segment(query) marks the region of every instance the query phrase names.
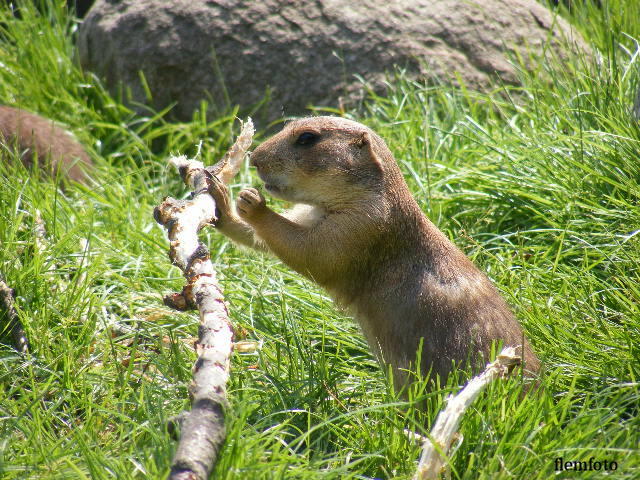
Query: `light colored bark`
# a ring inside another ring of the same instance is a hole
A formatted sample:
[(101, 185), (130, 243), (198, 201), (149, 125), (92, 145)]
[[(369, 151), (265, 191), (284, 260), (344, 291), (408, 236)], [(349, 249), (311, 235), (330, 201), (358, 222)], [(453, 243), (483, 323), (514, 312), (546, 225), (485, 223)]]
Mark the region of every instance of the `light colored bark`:
[(186, 184), (194, 191), (189, 200), (165, 199), (154, 211), (155, 219), (166, 228), (170, 244), (169, 259), (185, 273), (186, 285), (181, 292), (165, 296), (165, 303), (174, 308), (182, 310), (197, 308), (200, 316), (199, 337), (196, 347), (198, 358), (193, 369), (193, 379), (190, 389), (192, 400), (192, 411), (179, 415), (180, 439), (171, 467), (170, 479), (206, 480), (212, 470), (225, 437), (224, 411), (227, 405), (226, 386), (229, 376), (230, 359), (233, 349), (233, 328), (208, 250), (198, 239), (198, 233), (202, 227), (215, 221), (216, 204), (208, 190), (215, 175), (227, 183), (236, 174), (252, 140), (253, 128), (250, 119), (245, 123), (240, 135), (223, 160), (207, 170), (201, 162), (182, 157), (172, 158), (171, 162), (179, 171)]
[(483, 373), (473, 378), (457, 395), (448, 397), (445, 409), (438, 414), (428, 439), (424, 441), (421, 457), (413, 480), (436, 480), (440, 478), (441, 471), (445, 465), (450, 448), (463, 416), (467, 409), (490, 382), (505, 375), (508, 371), (521, 362), (521, 358), (516, 354), (514, 347), (507, 347), (500, 353), (495, 361), (487, 366)]

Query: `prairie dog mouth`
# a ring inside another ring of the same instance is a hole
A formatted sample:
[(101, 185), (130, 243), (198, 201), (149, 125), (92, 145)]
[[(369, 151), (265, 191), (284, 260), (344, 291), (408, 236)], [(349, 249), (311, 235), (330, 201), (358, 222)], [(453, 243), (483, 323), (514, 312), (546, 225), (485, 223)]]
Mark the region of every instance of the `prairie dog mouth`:
[(264, 182), (263, 185), (264, 190), (269, 194), (277, 198), (289, 201), (295, 201), (295, 199), (291, 198), (295, 191), (290, 184), (289, 180), (280, 175), (268, 175), (258, 172), (260, 179)]
[(258, 175), (264, 183), (264, 189), (269, 193), (275, 196), (283, 195), (287, 189), (288, 184), (287, 179), (283, 178), (279, 175), (269, 175), (258, 172)]
[(277, 194), (281, 193), (281, 188), (273, 184), (266, 183), (265, 182), (264, 187), (269, 193), (277, 195)]
[(276, 198), (288, 201), (297, 203), (303, 201), (298, 196), (295, 191), (290, 186), (274, 183), (265, 183), (264, 188), (268, 194)]

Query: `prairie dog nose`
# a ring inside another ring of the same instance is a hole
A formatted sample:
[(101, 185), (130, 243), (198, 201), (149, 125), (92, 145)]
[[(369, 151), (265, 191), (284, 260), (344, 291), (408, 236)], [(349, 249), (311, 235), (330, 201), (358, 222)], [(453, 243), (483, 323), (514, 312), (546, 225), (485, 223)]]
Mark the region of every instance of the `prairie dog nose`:
[(254, 167), (259, 168), (264, 162), (264, 155), (262, 154), (261, 147), (257, 147), (253, 152), (252, 151), (249, 158), (250, 160), (250, 165)]

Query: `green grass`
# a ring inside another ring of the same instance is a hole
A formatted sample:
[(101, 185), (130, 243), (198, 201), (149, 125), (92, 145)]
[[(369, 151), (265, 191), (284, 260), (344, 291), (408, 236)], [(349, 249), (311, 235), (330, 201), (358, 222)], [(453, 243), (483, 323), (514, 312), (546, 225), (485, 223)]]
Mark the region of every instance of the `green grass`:
[[(386, 138), (423, 210), (492, 278), (515, 309), (546, 369), (541, 395), (520, 400), (518, 380), (496, 383), (473, 406), (461, 423), (462, 442), (451, 458), (452, 479), (546, 479), (554, 476), (554, 459), (615, 461), (619, 467), (608, 478), (640, 479), (640, 346), (640, 131), (630, 112), (639, 78), (635, 39), (640, 39), (639, 7), (635, 0), (610, 0), (600, 10), (590, 2), (576, 2), (567, 15), (602, 55), (599, 61), (577, 58), (560, 66), (551, 58), (534, 72), (521, 71), (522, 87), (480, 93), (410, 82), (400, 73), (391, 76), (385, 96), (371, 94), (363, 109), (346, 114), (369, 125)], [(97, 78), (76, 68), (74, 46), (77, 24), (68, 13), (56, 7), (42, 8), (42, 14), (24, 3), (19, 20), (0, 6), (0, 102), (18, 105), (67, 124), (92, 153), (97, 166), (94, 185), (59, 191), (51, 181), (16, 165), (13, 152), (0, 150), (0, 273), (17, 292), (17, 306), (33, 348), (28, 356), (16, 355), (4, 334), (0, 351), (0, 478), (164, 478), (176, 445), (166, 431), (167, 419), (188, 407), (188, 388), (194, 356), (192, 341), (197, 332), (197, 316), (170, 311), (161, 305), (161, 294), (182, 288), (180, 272), (168, 264), (166, 236), (153, 220), (152, 209), (165, 196), (185, 192), (165, 159), (171, 153), (193, 153), (201, 139), (203, 159), (212, 164), (239, 131), (233, 110), (212, 118), (197, 112), (191, 122), (173, 123), (161, 112), (136, 113), (105, 92)], [(213, 476), (224, 479), (321, 479), (411, 478), (420, 450), (402, 431), (406, 428), (423, 433), (442, 407), (445, 396), (467, 380), (466, 372), (456, 371), (445, 389), (426, 394), (417, 386), (409, 403), (398, 400), (354, 324), (335, 308), (324, 293), (272, 259), (235, 248), (213, 230), (202, 233), (218, 266), (234, 323), (248, 338), (264, 342), (257, 354), (235, 354), (229, 390), (228, 437)], [(34, 233), (38, 211), (46, 228), (45, 250), (38, 249)], [(563, 472), (558, 478), (602, 478), (602, 472)], [(249, 170), (244, 170), (236, 187), (259, 183)], [(426, 405), (424, 413), (413, 408), (416, 402)]]

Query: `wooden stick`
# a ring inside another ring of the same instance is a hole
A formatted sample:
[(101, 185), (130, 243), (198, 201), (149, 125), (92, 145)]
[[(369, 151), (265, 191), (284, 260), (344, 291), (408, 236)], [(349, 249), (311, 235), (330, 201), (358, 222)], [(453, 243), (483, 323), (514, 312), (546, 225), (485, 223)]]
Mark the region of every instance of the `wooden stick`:
[(438, 414), (429, 438), (424, 442), (421, 456), (416, 473), (412, 480), (437, 480), (445, 463), (449, 450), (462, 418), (466, 410), (490, 382), (505, 375), (508, 371), (521, 362), (521, 358), (516, 354), (514, 347), (507, 347), (500, 353), (495, 361), (487, 366), (483, 373), (475, 377), (455, 396), (448, 396), (446, 408)]
[[(233, 328), (230, 322), (222, 291), (218, 285), (208, 249), (198, 240), (198, 232), (202, 227), (215, 221), (215, 201), (209, 193), (211, 182), (218, 181), (200, 162), (183, 157), (171, 158), (171, 163), (177, 167), (185, 183), (193, 189), (192, 197), (188, 200), (165, 199), (154, 211), (154, 218), (166, 228), (170, 242), (170, 260), (184, 272), (186, 284), (181, 293), (168, 294), (164, 299), (166, 305), (181, 310), (198, 308), (200, 316), (199, 338), (196, 347), (198, 358), (193, 369), (193, 379), (190, 389), (192, 408), (190, 412), (179, 415), (180, 439), (171, 467), (170, 479), (206, 480), (212, 470), (225, 438), (224, 410), (227, 405), (226, 384), (229, 377), (230, 358), (233, 348)], [(244, 156), (253, 136), (253, 126), (249, 120), (244, 126), (241, 134), (227, 156), (218, 165), (218, 170), (223, 172), (228, 168), (238, 169), (237, 155)]]
[(25, 332), (15, 307), (15, 291), (7, 285), (1, 275), (0, 277), (0, 303), (4, 309), (7, 320), (7, 330), (9, 330), (12, 340), (13, 346), (19, 353), (27, 353), (29, 348), (29, 343)]

